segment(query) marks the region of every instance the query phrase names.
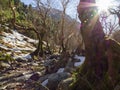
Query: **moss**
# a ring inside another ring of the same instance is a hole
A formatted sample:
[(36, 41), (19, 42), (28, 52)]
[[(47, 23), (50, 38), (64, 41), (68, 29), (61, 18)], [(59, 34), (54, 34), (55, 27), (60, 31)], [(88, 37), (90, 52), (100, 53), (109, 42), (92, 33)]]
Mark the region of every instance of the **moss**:
[[(102, 68), (104, 69), (106, 68), (106, 70), (104, 70), (103, 76), (102, 78), (97, 77), (97, 76), (94, 71), (95, 71), (93, 67), (92, 69), (93, 65), (90, 67), (88, 63), (85, 62), (75, 73), (74, 77), (72, 78), (75, 78), (74, 81), (71, 86), (72, 90), (113, 90), (116, 84), (118, 84), (120, 81), (120, 44), (114, 40), (110, 39), (108, 39), (106, 40), (110, 42), (109, 43), (110, 47), (107, 49), (110, 49), (112, 54), (112, 58), (113, 57), (111, 62), (112, 62), (111, 68), (113, 68), (114, 72), (113, 72), (115, 76), (114, 81), (115, 79), (115, 85), (113, 82), (111, 78), (110, 73), (108, 73), (109, 68), (104, 67)], [(102, 61), (104, 65), (105, 66), (108, 64), (106, 63), (110, 64), (107, 62), (108, 63), (104, 62), (103, 61), (109, 60), (108, 59), (108, 55), (106, 58), (106, 56), (102, 59)], [(106, 50), (105, 56), (106, 54), (107, 52)]]
[(76, 77), (76, 80), (72, 83), (70, 87), (73, 89), (71, 90), (113, 90), (113, 86), (111, 81), (110, 78), (106, 72), (106, 76), (105, 74), (103, 79), (101, 79), (97, 78), (94, 72), (93, 73), (91, 72), (92, 73), (88, 72), (87, 75)]
[(11, 57), (11, 55), (3, 53), (5, 52), (0, 52), (0, 61), (11, 62), (15, 60)]

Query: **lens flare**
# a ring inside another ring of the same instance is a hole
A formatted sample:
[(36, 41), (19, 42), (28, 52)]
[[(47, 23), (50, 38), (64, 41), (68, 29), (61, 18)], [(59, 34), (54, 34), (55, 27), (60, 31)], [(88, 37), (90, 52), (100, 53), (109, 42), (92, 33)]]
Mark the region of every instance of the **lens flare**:
[(112, 6), (112, 1), (110, 0), (98, 0), (100, 1), (96, 2), (96, 4), (98, 8), (99, 12), (106, 11), (107, 13), (108, 9)]

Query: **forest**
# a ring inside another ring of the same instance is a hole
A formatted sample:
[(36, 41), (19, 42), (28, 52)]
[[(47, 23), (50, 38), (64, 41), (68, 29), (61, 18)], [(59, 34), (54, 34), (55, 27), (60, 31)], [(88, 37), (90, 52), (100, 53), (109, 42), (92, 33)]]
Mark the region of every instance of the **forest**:
[[(20, 0), (0, 0), (0, 90), (120, 90), (120, 0), (60, 0), (56, 1), (61, 9), (54, 8), (53, 6), (57, 5), (54, 0), (33, 0), (34, 4), (26, 4)], [(65, 12), (71, 9), (69, 6), (77, 2), (77, 7), (73, 6), (77, 13), (71, 12), (77, 16), (73, 18)]]

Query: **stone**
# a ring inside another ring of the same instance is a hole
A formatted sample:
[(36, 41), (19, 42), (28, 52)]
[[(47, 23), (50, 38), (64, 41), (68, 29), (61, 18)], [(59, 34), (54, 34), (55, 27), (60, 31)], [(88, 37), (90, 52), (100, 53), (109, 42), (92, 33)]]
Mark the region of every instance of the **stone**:
[(70, 73), (64, 72), (60, 73), (56, 73), (52, 74), (48, 77), (48, 82), (47, 87), (51, 90), (56, 90), (56, 88), (57, 88), (59, 83), (63, 80), (70, 77), (71, 76)]
[(41, 75), (41, 74), (42, 73), (37, 72), (33, 73), (33, 74), (29, 79), (36, 81), (39, 80), (39, 79)]
[(46, 60), (44, 63), (45, 66), (51, 66), (55, 64), (58, 60), (54, 59), (48, 59), (50, 60)]
[(58, 73), (64, 72), (64, 68), (59, 68), (57, 72)]
[(71, 90), (71, 88), (69, 87), (72, 82), (73, 82), (73, 78), (68, 78), (64, 80), (59, 83), (57, 90)]
[(9, 68), (11, 66), (9, 64), (2, 61), (0, 62), (1, 64), (0, 63), (1, 67)]
[(120, 85), (117, 85), (114, 90), (120, 90)]
[(60, 55), (52, 55), (48, 58), (51, 59), (59, 59), (60, 57)]
[(45, 74), (55, 73), (56, 69), (56, 67), (55, 67), (58, 61), (59, 60), (54, 59), (50, 59), (46, 61), (45, 61), (44, 65), (46, 69)]
[(41, 83), (47, 79), (49, 79), (47, 78), (51, 75), (50, 74), (46, 74), (48, 75), (45, 75), (39, 78), (39, 80)]
[(24, 88), (24, 90), (50, 90), (45, 86), (43, 86), (38, 80), (37, 82), (35, 81), (30, 80), (32, 81), (27, 83), (26, 84)]
[(34, 89), (35, 90), (50, 90), (48, 88), (40, 84), (38, 88)]
[(14, 59), (18, 62), (20, 62), (24, 63), (28, 61), (28, 59), (21, 57)]
[(48, 82), (48, 79), (47, 79), (45, 80), (41, 83), (43, 86), (46, 86)]
[(68, 59), (70, 60), (68, 61), (66, 66), (64, 72), (67, 72), (72, 73), (73, 72), (74, 62), (73, 63), (72, 59)]

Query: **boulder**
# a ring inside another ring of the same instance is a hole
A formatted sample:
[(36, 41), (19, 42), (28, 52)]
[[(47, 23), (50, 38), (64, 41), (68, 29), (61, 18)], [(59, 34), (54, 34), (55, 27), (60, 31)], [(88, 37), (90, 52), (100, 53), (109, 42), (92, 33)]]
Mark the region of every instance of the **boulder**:
[(56, 88), (57, 88), (59, 83), (63, 80), (70, 77), (71, 76), (70, 73), (64, 72), (60, 73), (56, 73), (52, 74), (48, 77), (48, 84), (47, 85), (50, 90), (56, 90)]
[(70, 85), (73, 81), (73, 78), (69, 78), (67, 79), (66, 79), (60, 82), (58, 86), (57, 90), (71, 90)]

